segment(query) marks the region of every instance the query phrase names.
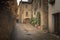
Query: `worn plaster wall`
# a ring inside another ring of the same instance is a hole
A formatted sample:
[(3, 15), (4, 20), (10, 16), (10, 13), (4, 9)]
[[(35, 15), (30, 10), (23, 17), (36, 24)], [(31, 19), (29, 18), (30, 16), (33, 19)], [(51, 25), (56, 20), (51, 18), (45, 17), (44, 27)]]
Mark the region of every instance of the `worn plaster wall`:
[(41, 11), (40, 9), (41, 15), (41, 26), (43, 29), (44, 30), (48, 31), (48, 0), (41, 0)]
[(9, 40), (10, 34), (11, 36), (12, 31), (15, 26), (16, 13), (17, 8), (16, 1), (17, 0), (0, 0), (0, 40)]
[(54, 5), (48, 4), (49, 6), (49, 12), (48, 10), (49, 18), (48, 16), (49, 22), (48, 21), (49, 24), (49, 32), (52, 33), (54, 32), (54, 19), (53, 14), (60, 12), (60, 4), (59, 6), (60, 0), (55, 0), (55, 4)]

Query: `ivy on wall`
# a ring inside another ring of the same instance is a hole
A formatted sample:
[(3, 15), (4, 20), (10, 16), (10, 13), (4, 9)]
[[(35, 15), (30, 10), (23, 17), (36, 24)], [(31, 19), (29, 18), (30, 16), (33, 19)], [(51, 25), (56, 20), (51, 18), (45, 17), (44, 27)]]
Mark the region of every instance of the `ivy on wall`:
[(34, 18), (32, 17), (30, 21), (30, 22), (33, 26), (38, 25), (36, 26), (40, 26), (41, 22), (40, 12), (37, 12), (36, 18)]

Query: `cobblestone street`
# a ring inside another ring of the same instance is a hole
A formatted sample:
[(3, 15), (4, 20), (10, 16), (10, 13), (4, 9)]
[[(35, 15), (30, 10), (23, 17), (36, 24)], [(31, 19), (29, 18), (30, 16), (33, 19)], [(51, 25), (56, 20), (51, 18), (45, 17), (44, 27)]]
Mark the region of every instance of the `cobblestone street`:
[(57, 37), (51, 34), (45, 32), (41, 32), (37, 31), (38, 30), (31, 25), (29, 24), (16, 24), (16, 27), (12, 35), (13, 35), (12, 38), (12, 40), (60, 40), (59, 37)]

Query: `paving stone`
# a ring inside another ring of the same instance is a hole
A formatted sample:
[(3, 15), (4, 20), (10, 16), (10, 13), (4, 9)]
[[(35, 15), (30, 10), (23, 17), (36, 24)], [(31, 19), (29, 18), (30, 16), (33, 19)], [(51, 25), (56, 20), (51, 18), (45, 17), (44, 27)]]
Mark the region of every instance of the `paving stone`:
[[(27, 30), (28, 32), (24, 32), (24, 30), (20, 30), (20, 29), (25, 29), (26, 28), (27, 29), (28, 27), (34, 30), (36, 30), (34, 27), (29, 24), (29, 27), (28, 24), (17, 24), (16, 29), (19, 30), (19, 31), (16, 32), (14, 33), (16, 35), (15, 40), (60, 40), (60, 38), (58, 38), (57, 37), (50, 34), (50, 33), (42, 32), (42, 31), (41, 32), (37, 32), (37, 31), (33, 32), (29, 30)], [(17, 36), (18, 34), (19, 36)], [(16, 31), (16, 30), (15, 30)], [(30, 33), (29, 33), (30, 32)]]

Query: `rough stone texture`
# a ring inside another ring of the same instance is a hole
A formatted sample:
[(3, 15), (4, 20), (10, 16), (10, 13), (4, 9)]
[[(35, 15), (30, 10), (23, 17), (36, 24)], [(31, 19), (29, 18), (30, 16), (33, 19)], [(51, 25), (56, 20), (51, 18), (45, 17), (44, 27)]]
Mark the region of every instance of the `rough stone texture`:
[(9, 40), (9, 37), (11, 33), (13, 28), (14, 28), (15, 24), (15, 19), (16, 15), (17, 5), (16, 0), (0, 0), (0, 40)]
[[(33, 3), (33, 8), (35, 13), (37, 13), (39, 11), (41, 15), (41, 23), (40, 27), (42, 27), (42, 30), (48, 30), (48, 0), (34, 0)], [(39, 4), (38, 5), (38, 3), (39, 3)]]
[(43, 24), (42, 23), (43, 30), (48, 30), (48, 0), (40, 0), (43, 1), (41, 3), (41, 7), (42, 11), (41, 9), (42, 13), (42, 18), (43, 22), (42, 20)]

